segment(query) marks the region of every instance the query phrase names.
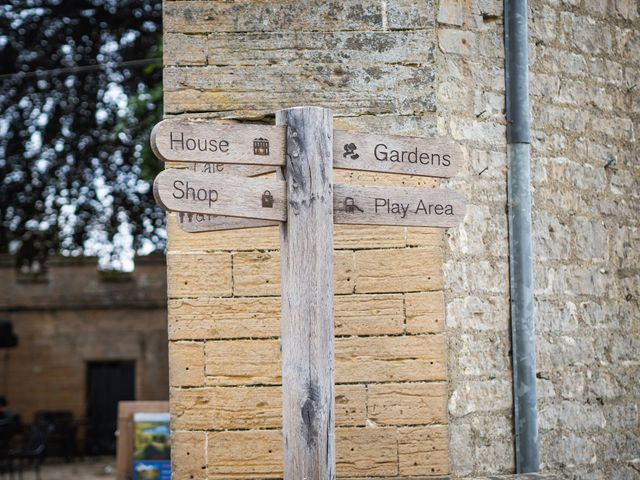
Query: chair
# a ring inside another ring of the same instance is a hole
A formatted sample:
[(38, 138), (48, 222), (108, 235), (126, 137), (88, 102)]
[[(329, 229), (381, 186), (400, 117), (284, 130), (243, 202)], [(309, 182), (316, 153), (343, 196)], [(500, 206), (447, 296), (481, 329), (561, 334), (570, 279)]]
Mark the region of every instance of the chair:
[(12, 462), (9, 456), (9, 446), (11, 434), (11, 426), (10, 422), (0, 420), (0, 475), (4, 476), (5, 472), (12, 476), (13, 471), (13, 467)]
[(36, 476), (36, 480), (40, 480), (40, 467), (45, 458), (47, 447), (48, 438), (52, 428), (49, 423), (42, 422), (34, 423), (30, 427), (26, 437), (24, 447), (19, 449), (9, 450), (8, 455), (10, 461), (10, 465), (15, 468), (19, 475), (19, 479), (23, 478), (23, 472), (25, 467), (30, 466), (34, 466)]
[(77, 454), (77, 424), (71, 411), (40, 411), (35, 413), (34, 421), (37, 423), (47, 423), (51, 425), (47, 445), (47, 457), (63, 457), (67, 463), (72, 461)]

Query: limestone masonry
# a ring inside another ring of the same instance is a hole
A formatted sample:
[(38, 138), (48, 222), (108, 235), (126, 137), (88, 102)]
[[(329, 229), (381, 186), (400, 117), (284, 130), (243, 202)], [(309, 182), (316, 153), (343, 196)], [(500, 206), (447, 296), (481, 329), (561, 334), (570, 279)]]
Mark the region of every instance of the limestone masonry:
[[(165, 114), (271, 123), (275, 110), (298, 105), (319, 105), (333, 109), (335, 129), (450, 139), (462, 146), (466, 157), (461, 175), (449, 180), (335, 169), (334, 182), (342, 184), (450, 188), (465, 194), (468, 206), (464, 223), (446, 232), (420, 227), (335, 226), (336, 437), (338, 478), (474, 477), (514, 472), (506, 190), (503, 3), (495, 0), (301, 0), (225, 2), (165, 0), (164, 9)], [(640, 166), (637, 133), (640, 117), (640, 20), (636, 0), (530, 0), (533, 209), (539, 422), (542, 470), (559, 478), (638, 479), (640, 451)], [(169, 344), (174, 479), (282, 478), (279, 327), (279, 243), (277, 227), (205, 233), (184, 233), (170, 214), (168, 256)], [(389, 144), (376, 150), (379, 156), (409, 161), (422, 152), (395, 152)]]

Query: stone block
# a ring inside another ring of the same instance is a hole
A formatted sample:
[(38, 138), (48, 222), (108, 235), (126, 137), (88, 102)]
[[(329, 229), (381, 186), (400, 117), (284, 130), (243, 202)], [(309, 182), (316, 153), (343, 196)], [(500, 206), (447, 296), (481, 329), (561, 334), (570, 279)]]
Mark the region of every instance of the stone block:
[(639, 11), (638, 3), (633, 0), (616, 0), (612, 2), (616, 15), (626, 20), (636, 20), (639, 15)]
[(475, 453), (476, 461), (476, 471), (481, 474), (491, 474), (495, 472), (511, 472), (515, 470), (515, 460), (513, 439), (494, 439), (489, 443), (477, 445)]
[(438, 333), (444, 331), (444, 297), (443, 292), (423, 292), (419, 293), (409, 293), (405, 295), (406, 313), (406, 328), (407, 332), (412, 334), (429, 333)]
[(450, 425), (449, 451), (451, 474), (463, 477), (468, 476), (472, 473), (474, 465), (474, 456), (469, 453), (473, 450), (473, 439), (471, 427), (469, 424), (458, 421)]
[(454, 368), (467, 378), (476, 377), (485, 377), (494, 378), (509, 370), (510, 363), (509, 346), (508, 339), (498, 333), (487, 332), (468, 334), (460, 334), (450, 340), (449, 347), (456, 352), (455, 360), (453, 360)]
[(207, 37), (204, 35), (186, 35), (179, 33), (168, 33), (163, 36), (163, 47), (164, 65), (175, 65), (182, 66), (205, 65), (207, 62)]
[(388, 0), (386, 4), (387, 6), (387, 25), (390, 30), (411, 30), (432, 28), (434, 25), (435, 8), (433, 0), (421, 0), (417, 1), (411, 0)]
[[(201, 297), (193, 299), (189, 298), (173, 299), (168, 302), (171, 319), (169, 326), (169, 335), (172, 340), (261, 338), (278, 337), (280, 333), (280, 297), (254, 297), (220, 298)], [(404, 304), (402, 294), (382, 294), (378, 295), (335, 295), (334, 303), (335, 335), (374, 335), (399, 334), (404, 331)], [(423, 308), (428, 309), (430, 304), (424, 303)]]
[[(337, 338), (335, 345), (336, 383), (443, 380), (446, 376), (444, 360), (444, 340), (441, 334), (424, 336), (362, 337), (351, 337)], [(279, 384), (281, 380), (280, 349), (278, 340), (236, 340), (238, 341), (207, 342), (205, 349), (207, 384), (217, 385)]]
[(213, 432), (207, 433), (207, 445), (209, 462), (207, 470), (208, 478), (213, 479), (227, 480), (233, 478), (239, 478), (246, 479), (282, 477), (283, 473), (283, 442), (281, 432), (277, 430), (253, 430), (249, 431), (235, 431)]
[(475, 50), (476, 39), (474, 33), (462, 30), (448, 29), (440, 29), (438, 32), (438, 44), (441, 51), (446, 54), (452, 54), (456, 55), (469, 56), (473, 54)]
[[(238, 296), (280, 296), (280, 269), (279, 252), (240, 252), (233, 255), (233, 284), (234, 294)], [(354, 277), (353, 272), (353, 251), (336, 251), (334, 255), (334, 292), (339, 295), (353, 292)]]
[(279, 248), (279, 227), (262, 227), (248, 230), (244, 229), (209, 232), (188, 233), (180, 229), (174, 213), (167, 214), (168, 248), (169, 252), (180, 251), (205, 252), (227, 250), (240, 251), (263, 250), (275, 250)]
[(172, 477), (197, 480), (207, 480), (206, 475), (206, 432), (180, 431), (173, 430), (171, 434)]
[(444, 338), (440, 335), (423, 336), (377, 337), (353, 337), (336, 339), (336, 383), (374, 382), (425, 381), (446, 379), (446, 371), (444, 359)]
[(201, 342), (169, 342), (169, 380), (170, 386), (177, 387), (193, 386), (197, 387), (205, 385), (205, 377), (204, 344)]
[(280, 345), (279, 340), (236, 340), (234, 341), (215, 341), (207, 342), (205, 348), (206, 361), (205, 372), (207, 377), (205, 382), (209, 385), (281, 384)]
[[(282, 423), (282, 392), (280, 386), (260, 386), (256, 387), (211, 387), (195, 389), (172, 389), (171, 393), (173, 420), (172, 428), (183, 430), (242, 430), (272, 428), (279, 428)], [(366, 385), (336, 385), (336, 425), (341, 426), (364, 426), (366, 422)]]
[(464, 2), (461, 0), (442, 0), (439, 5), (437, 20), (439, 24), (459, 26), (462, 26), (464, 19)]
[(554, 369), (565, 369), (571, 366), (582, 366), (589, 365), (594, 363), (595, 352), (593, 339), (587, 338), (575, 337), (567, 335), (555, 335), (549, 338), (545, 336), (539, 337), (537, 346), (538, 354), (538, 368), (543, 371), (548, 371)]
[(549, 463), (577, 466), (595, 463), (597, 459), (597, 446), (594, 437), (589, 434), (579, 434), (571, 432), (564, 432), (560, 434), (555, 433), (548, 439), (547, 458)]
[(608, 261), (609, 255), (609, 246), (607, 229), (602, 220), (593, 220), (582, 217), (576, 217), (574, 221), (576, 244), (576, 254), (579, 259), (597, 263), (603, 263)]
[(440, 267), (442, 259), (442, 250), (438, 248), (412, 248), (399, 250), (367, 250), (355, 252), (355, 291), (359, 293), (390, 292), (411, 292), (440, 289), (442, 284), (442, 275)]
[(461, 328), (467, 330), (490, 331), (509, 331), (510, 306), (508, 298), (492, 295), (469, 295), (462, 298), (456, 298), (452, 299), (447, 302), (447, 313), (446, 320), (448, 328)]
[(186, 298), (170, 299), (168, 305), (170, 318), (169, 327), (169, 338), (173, 340), (188, 339), (218, 339), (276, 337), (280, 335), (280, 297), (256, 297), (222, 298), (201, 297), (199, 298)]
[(312, 31), (319, 32), (353, 30), (380, 30), (382, 26), (382, 12), (380, 3), (370, 0), (322, 1), (318, 0), (306, 1), (297, 0), (277, 3), (250, 2), (243, 4), (221, 2), (193, 1), (169, 1), (165, 3), (163, 16), (165, 32), (195, 33), (224, 32)]
[(568, 333), (575, 332), (579, 329), (579, 313), (576, 304), (570, 301), (562, 302), (540, 299), (535, 303), (534, 310), (536, 313), (536, 330), (541, 331)]
[(336, 475), (343, 476), (361, 477), (366, 476), (390, 476), (396, 474), (398, 467), (398, 451), (395, 428), (336, 428)]
[(349, 335), (397, 335), (404, 332), (404, 304), (402, 295), (396, 294), (382, 294), (380, 295), (338, 295), (334, 297), (334, 331), (336, 336)]
[(177, 253), (168, 252), (167, 257), (167, 276), (168, 282), (167, 289), (169, 298), (209, 296), (231, 296), (232, 290), (231, 265), (231, 255), (227, 253), (211, 253), (207, 254), (195, 253)]
[(280, 61), (302, 68), (310, 63), (332, 65), (336, 66), (344, 62), (357, 63), (364, 66), (372, 66), (384, 64), (425, 64), (434, 62), (434, 53), (435, 37), (433, 32), (428, 30), (419, 30), (397, 32), (365, 30), (361, 31), (315, 32), (310, 31), (246, 32), (235, 33), (215, 31), (208, 36), (208, 64), (213, 65), (234, 65), (238, 68), (244, 66), (271, 65), (276, 57)]
[(556, 215), (552, 215), (546, 212), (540, 211), (533, 214), (533, 247), (537, 258), (542, 261), (557, 260), (568, 260), (573, 253), (572, 238), (569, 227), (563, 221), (561, 222)]
[(544, 6), (541, 8), (536, 8), (530, 18), (530, 32), (531, 37), (546, 44), (552, 44), (556, 38), (557, 26), (557, 15), (556, 11), (548, 6)]
[(423, 427), (407, 427), (398, 429), (398, 458), (400, 475), (445, 475), (449, 472), (448, 449), (448, 432), (446, 426), (427, 426)]
[(502, 379), (478, 380), (458, 382), (454, 385), (449, 400), (448, 410), (451, 415), (456, 417), (460, 417), (475, 412), (495, 412), (512, 408), (512, 388), (510, 380)]
[(350, 225), (334, 225), (334, 249), (363, 249), (386, 248), (401, 248), (406, 246), (406, 228), (394, 226), (372, 226)]
[(439, 383), (410, 383), (404, 384), (398, 383), (372, 384), (367, 387), (367, 405), (368, 419), (378, 425), (414, 425), (447, 424), (447, 384)]
[(407, 246), (414, 247), (436, 247), (441, 248), (443, 245), (443, 234), (442, 229), (422, 227), (406, 227), (406, 238)]
[[(271, 115), (277, 110), (302, 104), (323, 106), (343, 115), (395, 113), (402, 115), (415, 115), (421, 112), (435, 111), (434, 66), (427, 63), (361, 65), (356, 62), (350, 63), (318, 65), (313, 63), (301, 66), (284, 64), (278, 69), (265, 68), (261, 65), (238, 67), (234, 65), (195, 67), (167, 67), (164, 71), (165, 100), (167, 113), (202, 112), (224, 112), (224, 118), (242, 118)], [(362, 92), (356, 96), (352, 95), (354, 91)], [(397, 91), (407, 92), (398, 96)]]

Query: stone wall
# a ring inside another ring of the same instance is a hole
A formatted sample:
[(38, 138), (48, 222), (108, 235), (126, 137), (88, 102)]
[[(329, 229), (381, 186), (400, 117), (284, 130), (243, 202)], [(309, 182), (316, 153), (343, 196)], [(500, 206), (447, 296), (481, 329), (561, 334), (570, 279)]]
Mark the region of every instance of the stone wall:
[[(446, 184), (465, 193), (470, 206), (464, 224), (442, 235), (427, 229), (336, 227), (336, 314), (338, 386), (338, 473), (342, 476), (408, 476), (450, 473), (457, 478), (514, 471), (507, 223), (502, 2), (492, 0), (223, 2), (165, 1), (165, 113), (272, 122), (274, 110), (305, 103), (333, 108), (336, 128), (456, 139), (468, 153), (464, 173)], [(541, 457), (543, 470), (580, 478), (635, 478), (630, 460), (638, 454), (639, 344), (639, 167), (636, 134), (640, 112), (638, 5), (631, 0), (531, 0), (530, 21), (535, 264)], [(278, 377), (278, 242), (275, 228), (210, 234), (183, 234), (170, 217), (169, 247), (172, 410), (176, 442), (173, 465), (179, 478), (259, 478), (280, 476)], [(435, 186), (431, 180), (336, 171), (340, 181)], [(427, 453), (430, 432), (448, 435), (450, 447), (439, 456)], [(445, 364), (445, 351), (434, 343), (446, 339), (446, 373), (424, 363)], [(416, 357), (426, 368), (406, 367), (407, 356)], [(380, 352), (386, 358), (370, 359), (371, 352)], [(444, 296), (446, 329), (442, 330)]]
[(11, 321), (18, 340), (17, 348), (2, 350), (0, 361), (0, 387), (9, 400), (11, 409), (20, 415), (23, 421), (30, 422), (37, 411), (69, 410), (80, 420), (86, 416), (86, 361), (135, 361), (136, 379), (136, 400), (162, 400), (167, 398), (168, 370), (166, 320), (166, 286), (164, 257), (138, 258), (136, 271), (129, 274), (100, 273), (97, 269), (97, 258), (52, 258), (45, 273), (35, 276), (21, 273), (15, 270), (15, 259), (4, 255), (0, 260), (0, 317)]
[[(165, 113), (272, 122), (276, 109), (309, 104), (333, 108), (335, 128), (426, 136), (435, 135), (435, 29), (432, 4), (390, 1), (386, 7), (377, 1), (249, 2), (165, 2)], [(337, 472), (339, 477), (440, 475), (448, 473), (447, 395), (442, 284), (442, 234), (435, 230), (412, 228), (335, 226), (335, 279)], [(197, 234), (182, 234), (170, 216), (168, 253), (171, 405), (175, 443), (173, 466), (176, 478), (279, 478), (282, 474), (281, 403), (279, 337), (279, 242), (277, 228)], [(370, 184), (433, 185), (432, 179), (335, 171), (335, 181)]]
[[(572, 478), (638, 478), (629, 461), (640, 456), (639, 444), (640, 313), (638, 309), (639, 261), (640, 164), (636, 138), (640, 112), (636, 83), (640, 80), (640, 39), (637, 2), (597, 0), (534, 0), (530, 2), (533, 210), (539, 423), (542, 469)], [(467, 174), (450, 183), (465, 191), (472, 206), (461, 229), (449, 233), (444, 270), (450, 382), (449, 406), (451, 471), (459, 476), (514, 471), (513, 446), (506, 204), (506, 177), (502, 2), (483, 0), (467, 3), (443, 0), (439, 7), (439, 79), (437, 106), (444, 134), (462, 141), (470, 150)]]

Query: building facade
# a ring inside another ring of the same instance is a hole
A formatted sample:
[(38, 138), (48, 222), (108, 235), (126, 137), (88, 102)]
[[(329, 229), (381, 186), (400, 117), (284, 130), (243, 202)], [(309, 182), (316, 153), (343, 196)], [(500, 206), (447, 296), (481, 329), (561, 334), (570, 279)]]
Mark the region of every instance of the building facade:
[(23, 422), (29, 423), (38, 417), (64, 412), (71, 416), (76, 427), (79, 446), (89, 453), (113, 452), (114, 446), (118, 400), (166, 400), (168, 396), (168, 371), (165, 261), (163, 255), (138, 259), (133, 273), (98, 272), (96, 258), (54, 258), (49, 261), (47, 269), (38, 275), (24, 274), (16, 270), (14, 257), (6, 256), (0, 260), (0, 277), (3, 288), (0, 294), (0, 317), (11, 322), (19, 343), (16, 347), (0, 349), (1, 392), (8, 398), (10, 408), (20, 416)]
[[(164, 14), (165, 114), (272, 123), (275, 110), (298, 105), (318, 105), (333, 109), (335, 129), (455, 139), (467, 153), (463, 174), (447, 182), (335, 170), (335, 181), (403, 186), (447, 186), (465, 193), (469, 207), (463, 224), (445, 233), (423, 228), (335, 226), (337, 468), (339, 478), (469, 476), (514, 472), (514, 443), (506, 179), (506, 141), (503, 3), (495, 0), (423, 0), (230, 2), (166, 0)], [(531, 0), (529, 8), (535, 297), (539, 426), (542, 470), (571, 478), (628, 479), (638, 478), (640, 371), (639, 251), (640, 167), (637, 133), (640, 116), (640, 32), (636, 0)], [(168, 265), (171, 406), (174, 434), (173, 466), (176, 478), (280, 478), (282, 474), (278, 340), (279, 290), (278, 232), (275, 228), (192, 234), (183, 233), (170, 215)]]

